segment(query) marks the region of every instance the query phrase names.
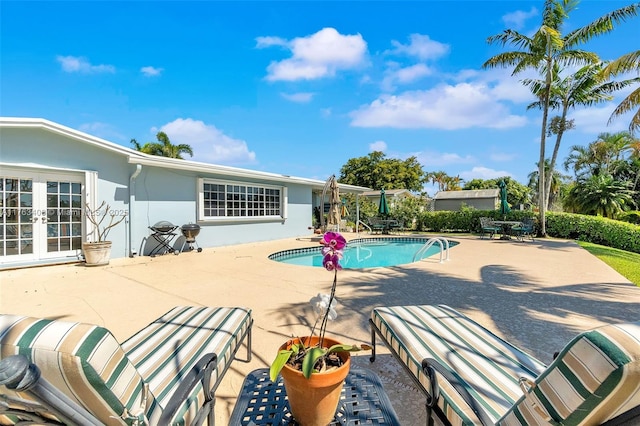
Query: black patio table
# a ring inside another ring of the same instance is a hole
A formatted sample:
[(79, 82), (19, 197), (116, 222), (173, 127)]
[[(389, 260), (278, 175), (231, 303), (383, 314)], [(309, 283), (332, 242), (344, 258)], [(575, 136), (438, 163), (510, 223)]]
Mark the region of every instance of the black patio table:
[[(380, 381), (379, 377), (372, 371), (367, 369), (351, 368), (344, 384), (341, 397), (335, 417), (331, 425), (400, 425), (400, 422)], [(230, 419), (229, 424), (234, 426), (239, 425), (295, 425), (290, 409), (284, 385), (280, 376), (275, 384), (269, 379), (269, 369), (263, 368), (250, 372), (245, 379)]]
[(522, 225), (522, 221), (510, 221), (502, 220), (504, 221), (497, 220), (493, 220), (492, 223), (498, 225), (500, 225), (503, 231), (501, 236), (500, 239), (506, 240), (510, 240), (511, 238), (511, 228), (514, 226), (518, 225)]

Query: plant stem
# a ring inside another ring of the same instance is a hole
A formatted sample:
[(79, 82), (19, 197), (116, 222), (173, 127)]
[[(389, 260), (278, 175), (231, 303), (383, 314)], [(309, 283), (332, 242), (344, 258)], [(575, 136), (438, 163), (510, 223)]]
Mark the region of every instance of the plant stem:
[(334, 277), (330, 297), (327, 309), (323, 317), (322, 324), (321, 323), (319, 342), (319, 347), (322, 348), (329, 314), (333, 300), (334, 300), (337, 283), (337, 267), (334, 271)]

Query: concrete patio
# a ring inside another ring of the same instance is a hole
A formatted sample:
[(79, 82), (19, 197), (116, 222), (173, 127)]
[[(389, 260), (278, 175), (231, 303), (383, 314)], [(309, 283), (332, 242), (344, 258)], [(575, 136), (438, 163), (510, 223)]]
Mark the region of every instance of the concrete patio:
[[(282, 341), (292, 335), (302, 335), (308, 332), (307, 319), (312, 320), (308, 300), (320, 292), (328, 292), (333, 275), (323, 269), (283, 264), (266, 259), (268, 255), (279, 250), (317, 245), (317, 241), (311, 237), (206, 249), (201, 253), (118, 259), (103, 267), (90, 268), (75, 264), (0, 271), (0, 312), (94, 323), (107, 327), (120, 342), (175, 305), (245, 306), (253, 309), (253, 361), (249, 364), (234, 362), (217, 393), (216, 416), (218, 424), (227, 424), (244, 377), (251, 370), (268, 366)], [(573, 242), (564, 240), (508, 241), (451, 236), (461, 243), (451, 250), (451, 260), (440, 265), (436, 257), (413, 264), (389, 268), (341, 271), (338, 276), (338, 319), (329, 325), (329, 334), (347, 342), (369, 342), (370, 334), (367, 319), (375, 306), (418, 304), (447, 304), (466, 314), (507, 340), (531, 353), (546, 363), (578, 332), (608, 323), (640, 320), (640, 289)], [(380, 376), (393, 405), (404, 425), (424, 424), (424, 399), (385, 348), (379, 346), (380, 355), (374, 364), (369, 364), (368, 354), (354, 356), (354, 365), (373, 369)]]

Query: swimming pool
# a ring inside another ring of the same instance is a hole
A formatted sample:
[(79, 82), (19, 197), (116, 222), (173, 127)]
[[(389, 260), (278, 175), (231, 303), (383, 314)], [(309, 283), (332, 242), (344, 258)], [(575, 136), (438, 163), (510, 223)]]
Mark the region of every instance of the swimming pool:
[[(362, 238), (349, 241), (344, 251), (344, 256), (340, 264), (346, 269), (354, 269), (393, 266), (412, 263), (417, 251), (424, 246), (429, 239), (428, 237), (389, 237), (385, 238)], [(280, 262), (296, 265), (322, 267), (321, 245), (316, 247), (302, 248), (281, 251), (269, 255), (269, 259)], [(418, 257), (415, 261), (431, 256), (439, 254), (440, 246), (437, 242)], [(450, 247), (457, 246), (457, 242), (449, 241)]]

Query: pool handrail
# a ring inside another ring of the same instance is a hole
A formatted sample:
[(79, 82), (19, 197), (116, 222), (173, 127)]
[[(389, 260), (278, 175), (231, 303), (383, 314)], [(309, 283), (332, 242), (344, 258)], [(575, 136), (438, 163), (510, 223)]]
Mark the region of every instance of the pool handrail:
[(443, 252), (446, 252), (446, 260), (448, 261), (450, 260), (449, 255), (449, 251), (450, 247), (449, 242), (446, 238), (442, 237), (431, 237), (426, 241), (424, 245), (419, 248), (414, 255), (413, 262), (416, 262), (416, 258), (421, 254), (422, 254), (432, 246), (436, 243), (438, 243), (440, 247), (440, 258), (439, 263), (444, 263), (443, 258)]
[(357, 224), (356, 225), (356, 233), (359, 234), (359, 227), (360, 223), (362, 225), (369, 230), (369, 233), (372, 233), (372, 228), (361, 220), (358, 220)]

